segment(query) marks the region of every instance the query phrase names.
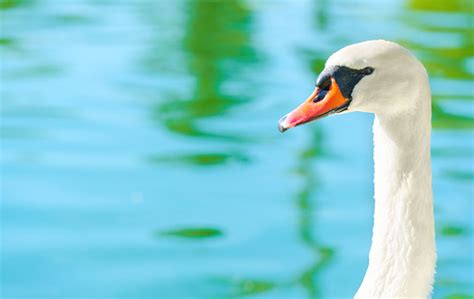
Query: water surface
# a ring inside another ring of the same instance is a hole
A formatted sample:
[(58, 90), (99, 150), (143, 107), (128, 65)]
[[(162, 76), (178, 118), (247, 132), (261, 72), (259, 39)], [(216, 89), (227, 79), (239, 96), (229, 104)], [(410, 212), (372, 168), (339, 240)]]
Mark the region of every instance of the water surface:
[(466, 1), (322, 1), (182, 1), (4, 0), (0, 1), (1, 115), (1, 292), (3, 298), (236, 298), (340, 298), (354, 295), (366, 269), (372, 222), (372, 115), (354, 114), (332, 117), (282, 135), (275, 129), (278, 118), (310, 94), (314, 81), (329, 54), (343, 46), (366, 39), (381, 38), (394, 40), (410, 48), (429, 69), (433, 94), (433, 129), (432, 150), (439, 264), (433, 298), (470, 298), (474, 295), (473, 260), (474, 137), (473, 78), (473, 7)]

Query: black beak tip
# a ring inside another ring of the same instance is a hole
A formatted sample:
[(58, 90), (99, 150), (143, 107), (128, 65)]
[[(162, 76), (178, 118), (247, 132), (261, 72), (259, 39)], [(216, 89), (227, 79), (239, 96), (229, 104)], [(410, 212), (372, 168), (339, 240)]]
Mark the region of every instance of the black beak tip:
[(287, 130), (289, 129), (283, 125), (284, 121), (286, 120), (287, 116), (283, 116), (279, 121), (278, 124), (278, 130), (282, 133), (283, 133)]
[(282, 133), (283, 133), (288, 129), (286, 128), (280, 124), (278, 124), (278, 130)]

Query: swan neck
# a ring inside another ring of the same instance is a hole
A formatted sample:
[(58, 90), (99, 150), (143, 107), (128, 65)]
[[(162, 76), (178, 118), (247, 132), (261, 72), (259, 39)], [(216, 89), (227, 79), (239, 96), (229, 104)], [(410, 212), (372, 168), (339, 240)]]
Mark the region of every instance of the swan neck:
[(373, 126), (374, 138), (374, 184), (375, 190), (374, 221), (372, 241), (369, 257), (369, 265), (363, 281), (356, 297), (404, 297), (425, 298), (429, 296), (432, 288), (435, 264), (435, 245), (432, 194), (430, 146), (431, 114), (431, 108), (427, 105), (419, 108), (415, 113), (396, 116), (376, 115)]

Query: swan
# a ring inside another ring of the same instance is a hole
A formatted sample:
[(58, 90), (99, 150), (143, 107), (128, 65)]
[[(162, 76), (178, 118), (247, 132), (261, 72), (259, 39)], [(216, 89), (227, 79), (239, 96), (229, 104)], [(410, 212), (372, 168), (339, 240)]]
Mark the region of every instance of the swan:
[(357, 111), (375, 114), (373, 125), (374, 159), (374, 215), (371, 245), (367, 270), (355, 298), (427, 298), (431, 296), (436, 264), (436, 251), (432, 193), (430, 145), (431, 123), (431, 96), (427, 72), (421, 63), (408, 50), (393, 42), (382, 40), (372, 40), (350, 45), (341, 49), (330, 56), (317, 80), (314, 92), (297, 108), (280, 119), (278, 126), (281, 132), (302, 124), (330, 115)]

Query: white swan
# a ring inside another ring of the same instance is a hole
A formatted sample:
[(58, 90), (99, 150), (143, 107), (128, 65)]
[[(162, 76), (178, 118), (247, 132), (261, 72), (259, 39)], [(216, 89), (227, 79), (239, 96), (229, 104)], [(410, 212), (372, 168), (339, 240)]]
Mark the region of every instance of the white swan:
[(315, 91), (302, 105), (280, 119), (279, 128), (282, 132), (290, 128), (333, 113), (358, 111), (375, 113), (373, 128), (374, 139), (375, 191), (374, 226), (368, 268), (355, 298), (427, 298), (431, 294), (436, 262), (434, 223), (432, 198), (430, 143), (431, 119), (431, 98), (428, 77), (425, 69), (417, 59), (404, 48), (392, 42), (377, 40), (354, 44), (337, 51), (327, 60), (325, 68), (318, 78)]

